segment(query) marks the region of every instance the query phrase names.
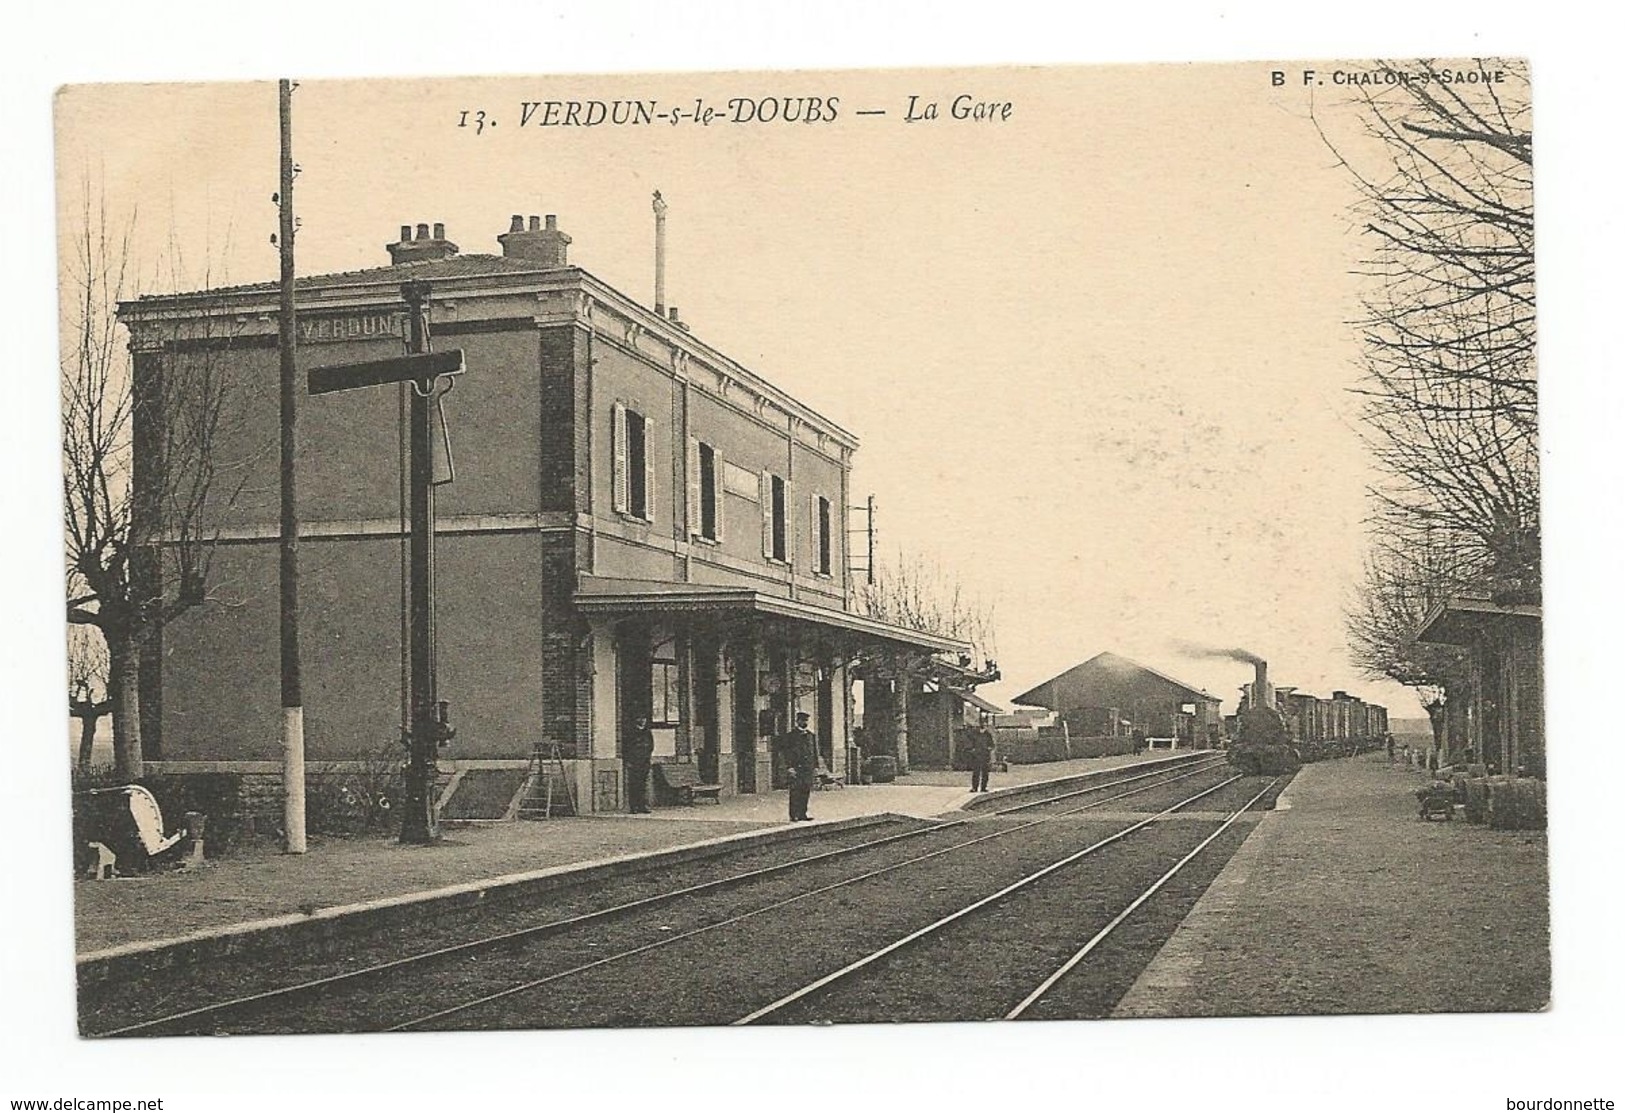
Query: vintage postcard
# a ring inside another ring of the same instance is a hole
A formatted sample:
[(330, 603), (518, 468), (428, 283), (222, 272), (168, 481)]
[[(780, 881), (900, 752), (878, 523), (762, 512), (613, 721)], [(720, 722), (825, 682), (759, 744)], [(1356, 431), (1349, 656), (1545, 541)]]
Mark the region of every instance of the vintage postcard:
[(79, 1033), (90, 1041), (196, 1035), (1542, 1011), (1550, 1001), (1531, 72), (1517, 57), (69, 86), (56, 99), (68, 690)]

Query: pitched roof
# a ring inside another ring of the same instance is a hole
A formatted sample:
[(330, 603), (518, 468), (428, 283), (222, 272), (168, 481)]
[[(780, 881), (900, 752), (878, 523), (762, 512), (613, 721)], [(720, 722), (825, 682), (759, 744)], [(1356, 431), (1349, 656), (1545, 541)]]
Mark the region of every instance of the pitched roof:
[[(353, 285), (385, 284), (396, 285), (404, 281), (450, 279), (502, 274), (535, 274), (578, 269), (573, 267), (553, 268), (545, 267), (532, 260), (497, 255), (473, 253), (384, 265), (356, 270), (301, 276), (295, 279), (295, 289), (311, 290)], [(246, 294), (275, 294), (280, 286), (276, 280), (217, 288), (189, 293), (141, 295), (136, 302), (172, 300), (205, 294), (210, 297)]]
[(1055, 676), (1013, 699), (1012, 703), (1033, 706), (1045, 706), (1042, 693), (1044, 689), (1093, 666), (1101, 666), (1125, 671), (1124, 667), (1149, 674), (1200, 699), (1217, 703), (1221, 697), (1214, 696), (1202, 689), (1115, 653), (1105, 651)]

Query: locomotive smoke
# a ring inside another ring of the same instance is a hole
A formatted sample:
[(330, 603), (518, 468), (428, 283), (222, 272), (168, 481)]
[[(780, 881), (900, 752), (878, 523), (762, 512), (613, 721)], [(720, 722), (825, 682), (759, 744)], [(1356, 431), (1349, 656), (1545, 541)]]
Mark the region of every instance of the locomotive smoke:
[(1239, 661), (1257, 666), (1265, 664), (1265, 660), (1256, 654), (1241, 648), (1223, 648), (1208, 646), (1192, 642), (1178, 641), (1175, 648), (1183, 655), (1199, 658), (1226, 659)]
[(1267, 663), (1265, 659), (1245, 649), (1212, 647), (1190, 642), (1176, 642), (1178, 650), (1185, 655), (1200, 658), (1233, 660), (1253, 665), (1255, 669), (1254, 699), (1260, 706), (1270, 701)]

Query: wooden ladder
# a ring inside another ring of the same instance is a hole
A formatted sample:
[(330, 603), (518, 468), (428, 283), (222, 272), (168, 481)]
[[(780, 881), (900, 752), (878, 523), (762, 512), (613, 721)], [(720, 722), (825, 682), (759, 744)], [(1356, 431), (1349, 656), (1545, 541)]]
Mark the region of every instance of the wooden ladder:
[(558, 743), (539, 743), (534, 746), (527, 775), (527, 791), (518, 813), (519, 819), (547, 819), (557, 815), (574, 816), (578, 814), (571, 780)]

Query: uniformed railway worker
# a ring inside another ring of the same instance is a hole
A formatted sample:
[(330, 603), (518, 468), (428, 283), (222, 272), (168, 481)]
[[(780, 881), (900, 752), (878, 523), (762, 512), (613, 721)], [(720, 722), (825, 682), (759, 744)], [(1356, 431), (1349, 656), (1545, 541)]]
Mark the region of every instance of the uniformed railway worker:
[(993, 742), (989, 731), (975, 727), (967, 732), (968, 758), (971, 777), (971, 791), (976, 792), (988, 792), (988, 783), (992, 760)]
[(631, 813), (648, 814), (648, 783), (654, 743), (648, 717), (640, 713), (635, 718), (623, 748), (627, 785), (628, 809)]
[(802, 712), (795, 715), (795, 727), (775, 740), (775, 747), (785, 767), (789, 785), (789, 818), (793, 821), (806, 821), (811, 819), (808, 810), (810, 795), (817, 778), (818, 757), (817, 738), (808, 728), (809, 714)]

